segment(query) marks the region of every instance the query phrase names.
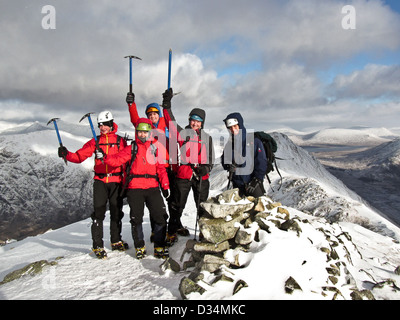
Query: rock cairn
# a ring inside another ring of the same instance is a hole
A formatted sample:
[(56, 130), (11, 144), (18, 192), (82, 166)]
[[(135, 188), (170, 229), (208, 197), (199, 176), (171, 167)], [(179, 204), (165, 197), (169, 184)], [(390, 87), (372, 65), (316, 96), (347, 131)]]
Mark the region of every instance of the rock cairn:
[[(188, 240), (181, 257), (183, 264), (183, 269), (192, 272), (186, 277), (182, 278), (179, 287), (181, 298), (188, 299), (191, 294), (202, 294), (207, 291), (211, 290), (221, 281), (228, 283), (233, 295), (249, 285), (235, 275), (235, 269), (244, 268), (251, 263), (251, 258), (245, 260), (243, 252), (248, 252), (253, 242), (258, 242), (262, 232), (271, 233), (278, 229), (282, 231), (294, 232), (299, 238), (302, 232), (302, 226), (309, 223), (306, 219), (300, 220), (298, 216), (291, 217), (289, 211), (280, 204), (265, 196), (258, 198), (249, 197), (245, 198), (239, 197), (237, 189), (233, 189), (211, 198), (201, 204), (208, 214), (198, 219), (202, 241)], [(314, 250), (326, 255), (326, 279), (319, 289), (322, 298), (342, 299), (375, 299), (369, 290), (358, 290), (346, 264), (351, 264), (351, 253), (359, 252), (347, 234), (343, 232), (336, 238), (331, 231), (322, 228), (315, 233), (321, 232), (326, 239), (326, 246), (320, 246)], [(287, 294), (292, 294), (297, 290), (303, 291), (301, 287), (294, 277), (289, 276), (282, 289)], [(343, 286), (350, 287), (344, 294), (340, 291)], [(184, 261), (188, 254), (190, 259)], [(346, 245), (352, 249), (347, 250)]]

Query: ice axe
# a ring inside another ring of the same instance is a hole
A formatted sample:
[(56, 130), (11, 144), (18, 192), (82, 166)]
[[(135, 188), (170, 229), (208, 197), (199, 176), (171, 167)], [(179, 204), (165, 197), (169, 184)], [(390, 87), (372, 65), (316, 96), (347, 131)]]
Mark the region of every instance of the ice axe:
[[(90, 125), (93, 137), (96, 143), (96, 149), (99, 150), (100, 150), (99, 144), (96, 133), (95, 132), (94, 126), (90, 115), (94, 113), (92, 112), (90, 112), (86, 114), (78, 121), (80, 122), (86, 118), (88, 118), (89, 123)], [(104, 160), (102, 159), (101, 160), (104, 164)]]
[(131, 56), (126, 56), (123, 58), (129, 58), (130, 70), (130, 82), (129, 93), (130, 93), (134, 92), (132, 90), (132, 59), (135, 59), (142, 60), (142, 59), (136, 56), (130, 55)]
[[(172, 49), (170, 49), (169, 51), (169, 55), (168, 72), (168, 89), (172, 88), (171, 87), (171, 74), (172, 58)], [(178, 92), (173, 94), (174, 96), (179, 94), (182, 92)]]
[[(54, 124), (54, 125), (58, 139), (60, 147), (64, 147), (63, 146), (61, 138), (61, 135), (60, 137), (58, 126), (56, 121), (60, 118), (53, 118), (49, 120), (47, 124), (48, 126), (52, 121)], [(63, 158), (66, 165), (67, 165), (67, 161), (65, 155)]]

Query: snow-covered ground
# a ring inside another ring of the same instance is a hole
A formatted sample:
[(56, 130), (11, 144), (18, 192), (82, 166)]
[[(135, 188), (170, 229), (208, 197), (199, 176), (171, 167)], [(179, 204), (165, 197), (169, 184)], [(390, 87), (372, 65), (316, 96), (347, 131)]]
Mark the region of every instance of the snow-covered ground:
[[(400, 299), (400, 276), (394, 272), (400, 264), (400, 229), (365, 205), (361, 199), (325, 170), (322, 165), (302, 149), (298, 148), (285, 136), (276, 134), (279, 146), (278, 156), (288, 160), (278, 162), (284, 179), (282, 189), (278, 191), (279, 177), (275, 172), (271, 176), (275, 192), (271, 192), (266, 181), (265, 186), (274, 201), (280, 201), (293, 217), (297, 216), (301, 221), (307, 219), (309, 223), (301, 225), (303, 231), (299, 237), (294, 233), (277, 230), (271, 233), (261, 232), (259, 241), (253, 243), (247, 253), (241, 255), (246, 260), (245, 268), (226, 270), (249, 285), (233, 296), (228, 283), (219, 282), (214, 286), (204, 283), (206, 290), (202, 295), (190, 294), (190, 299), (206, 301), (224, 299), (244, 300), (287, 299), (332, 299), (332, 295), (324, 296), (320, 294), (321, 286), (330, 285), (326, 281), (326, 267), (330, 265), (321, 249), (325, 245), (326, 238), (322, 237), (321, 228), (328, 230), (336, 238), (345, 233), (350, 235), (352, 241), (346, 240), (348, 252), (342, 254), (351, 258), (346, 268), (351, 276), (351, 285), (356, 285), (359, 290), (370, 289), (376, 299)], [(105, 225), (105, 245), (109, 258), (105, 260), (97, 260), (91, 252), (90, 218), (65, 227), (9, 244), (0, 248), (0, 280), (12, 271), (38, 260), (57, 261), (57, 265), (45, 267), (40, 274), (21, 278), (0, 286), (0, 299), (71, 299), (76, 300), (91, 299), (180, 300), (179, 285), (181, 278), (189, 275), (189, 271), (163, 273), (160, 268), (162, 262), (152, 256), (153, 246), (147, 241), (148, 257), (142, 260), (135, 260), (129, 221), (129, 208), (125, 206), (122, 236), (132, 247), (126, 252), (111, 252), (108, 236), (109, 232), (108, 214)], [(181, 257), (187, 240), (193, 238), (196, 213), (194, 200), (191, 194), (182, 219), (191, 232), (191, 237), (182, 237), (170, 250), (171, 257), (182, 265)], [(226, 187), (226, 174), (217, 165), (213, 172), (211, 196), (218, 194)], [(283, 290), (284, 282), (290, 277), (294, 277), (303, 289), (289, 295)], [(144, 227), (146, 240), (150, 235), (148, 213), (146, 209)], [(351, 287), (344, 283), (341, 288), (343, 295), (336, 298), (347, 298)], [(333, 220), (332, 211), (339, 222), (328, 223), (327, 220)], [(381, 290), (373, 285), (385, 282)]]

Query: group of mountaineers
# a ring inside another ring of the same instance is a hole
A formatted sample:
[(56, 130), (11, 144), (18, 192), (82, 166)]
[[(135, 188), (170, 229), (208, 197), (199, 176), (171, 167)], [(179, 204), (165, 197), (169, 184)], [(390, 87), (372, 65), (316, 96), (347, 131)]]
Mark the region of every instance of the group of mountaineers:
[[(130, 246), (121, 238), (123, 211), (123, 201), (125, 197), (130, 208), (130, 219), (132, 236), (137, 258), (141, 259), (146, 256), (146, 250), (143, 227), (144, 206), (148, 208), (151, 225), (151, 240), (154, 244), (154, 257), (166, 259), (169, 255), (168, 248), (178, 240), (178, 236), (189, 236), (189, 230), (181, 224), (181, 217), (191, 190), (192, 190), (197, 210), (197, 219), (206, 213), (200, 204), (208, 199), (210, 185), (209, 178), (215, 159), (212, 137), (204, 131), (206, 116), (205, 110), (198, 108), (192, 109), (188, 117), (188, 124), (183, 128), (177, 124), (171, 106), (173, 95), (173, 89), (169, 87), (163, 94), (162, 109), (158, 103), (150, 103), (145, 110), (146, 118), (139, 117), (134, 94), (131, 89), (126, 98), (131, 122), (135, 128), (135, 138), (129, 145), (126, 139), (117, 134), (118, 126), (109, 110), (98, 113), (97, 122), (100, 135), (90, 140), (74, 153), (69, 151), (61, 143), (57, 154), (66, 161), (80, 163), (95, 154), (93, 193), (93, 207), (91, 231), (93, 245), (92, 250), (98, 258), (102, 259), (107, 257), (103, 241), (103, 222), (105, 218), (108, 202), (110, 215), (111, 250), (126, 251)], [(263, 182), (267, 169), (268, 157), (261, 140), (246, 132), (243, 119), (240, 113), (231, 113), (223, 120), (229, 133), (229, 138), (221, 158), (222, 167), (229, 172), (229, 184), (238, 189), (242, 196), (252, 195), (258, 197), (265, 193)], [(164, 198), (167, 204), (167, 211)]]

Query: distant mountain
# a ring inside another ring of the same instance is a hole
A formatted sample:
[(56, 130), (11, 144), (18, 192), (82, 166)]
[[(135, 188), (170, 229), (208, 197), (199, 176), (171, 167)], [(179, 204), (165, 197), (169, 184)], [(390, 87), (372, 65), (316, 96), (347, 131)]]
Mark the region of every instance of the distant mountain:
[[(0, 242), (9, 239), (19, 239), (45, 231), (51, 228), (57, 228), (88, 217), (92, 211), (92, 179), (93, 175), (90, 169), (92, 160), (87, 160), (82, 166), (70, 163), (66, 164), (57, 156), (58, 142), (54, 128), (43, 126), (37, 122), (29, 126), (17, 128), (3, 132), (0, 136), (0, 218), (2, 222), (0, 228)], [(64, 143), (72, 152), (79, 148), (89, 139), (75, 136), (61, 132)]]

